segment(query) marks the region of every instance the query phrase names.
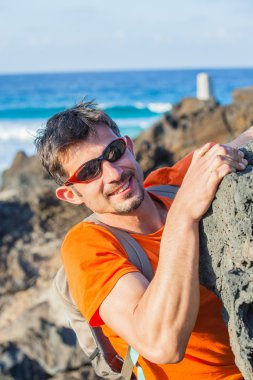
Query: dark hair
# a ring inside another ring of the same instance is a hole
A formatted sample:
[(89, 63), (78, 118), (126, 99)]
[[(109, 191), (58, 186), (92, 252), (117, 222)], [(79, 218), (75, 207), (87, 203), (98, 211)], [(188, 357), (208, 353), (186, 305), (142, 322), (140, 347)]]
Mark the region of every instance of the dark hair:
[(54, 115), (48, 120), (45, 128), (37, 131), (37, 135), (35, 139), (35, 144), (38, 154), (43, 166), (58, 184), (62, 185), (67, 178), (67, 174), (62, 166), (61, 159), (67, 154), (70, 147), (74, 144), (84, 140), (91, 135), (97, 136), (96, 127), (100, 124), (105, 124), (118, 136), (120, 136), (120, 132), (116, 123), (104, 112), (96, 108), (94, 101), (90, 101), (86, 102), (83, 102), (69, 109)]

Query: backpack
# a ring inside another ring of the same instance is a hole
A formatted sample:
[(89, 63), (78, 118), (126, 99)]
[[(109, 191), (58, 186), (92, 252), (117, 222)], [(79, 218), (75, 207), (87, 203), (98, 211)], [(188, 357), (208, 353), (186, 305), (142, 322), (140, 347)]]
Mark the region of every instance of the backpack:
[[(139, 354), (134, 349), (129, 346), (124, 360), (119, 356), (112, 346), (108, 338), (103, 333), (101, 327), (91, 327), (86, 319), (82, 315), (78, 309), (70, 293), (65, 272), (62, 265), (56, 275), (53, 282), (53, 289), (65, 310), (71, 328), (75, 331), (79, 345), (89, 359), (97, 375), (105, 379), (112, 380), (134, 380), (136, 377), (133, 372), (133, 368), (137, 366), (137, 374), (138, 380), (145, 379), (142, 369), (137, 363)], [(127, 232), (117, 228), (109, 226), (99, 221), (94, 214), (93, 214), (83, 220), (103, 226), (108, 230), (116, 237), (127, 253), (129, 261), (136, 266), (150, 282), (153, 277), (153, 270), (145, 252), (139, 244)], [(158, 186), (151, 186), (146, 189), (157, 195), (165, 196), (171, 199), (175, 197), (178, 187), (169, 185), (160, 185)]]

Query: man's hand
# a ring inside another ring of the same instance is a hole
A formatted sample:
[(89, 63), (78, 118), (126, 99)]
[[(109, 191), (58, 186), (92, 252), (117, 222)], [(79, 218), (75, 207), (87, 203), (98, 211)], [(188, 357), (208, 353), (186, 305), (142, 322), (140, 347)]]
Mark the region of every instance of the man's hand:
[(244, 146), (245, 145), (249, 142), (253, 140), (253, 126), (252, 126), (249, 128), (244, 132), (237, 137), (237, 138), (230, 142), (226, 144), (226, 145), (237, 149)]
[(210, 205), (214, 197), (219, 184), (226, 174), (230, 173), (237, 170), (244, 170), (247, 165), (247, 161), (243, 157), (243, 153), (237, 150), (253, 140), (253, 125), (234, 140), (224, 145), (209, 143), (195, 151), (192, 162), (181, 187), (183, 193), (182, 198), (189, 201), (189, 193), (190, 195), (190, 208), (186, 208), (193, 219), (197, 221), (200, 220)]
[[(193, 221), (199, 221), (209, 207), (214, 197), (219, 184), (226, 174), (240, 170), (244, 170), (247, 164), (247, 163), (242, 152), (230, 146), (210, 143), (208, 143), (195, 151), (193, 157), (192, 162), (185, 177), (182, 185), (177, 195), (174, 205), (174, 208), (177, 202), (183, 211), (183, 213)], [(251, 130), (253, 136), (253, 127)]]

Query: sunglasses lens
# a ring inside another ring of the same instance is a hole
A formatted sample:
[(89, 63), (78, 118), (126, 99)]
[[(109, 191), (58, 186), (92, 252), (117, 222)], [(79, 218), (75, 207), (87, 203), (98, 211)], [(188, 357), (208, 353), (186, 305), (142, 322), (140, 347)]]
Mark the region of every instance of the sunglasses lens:
[(79, 181), (85, 181), (90, 180), (96, 177), (100, 172), (100, 161), (95, 159), (96, 160), (92, 160), (82, 166), (76, 175), (76, 179)]
[(80, 183), (93, 180), (94, 179), (101, 174), (101, 161), (106, 160), (110, 162), (114, 162), (120, 159), (123, 155), (126, 149), (126, 144), (123, 139), (119, 139), (114, 141), (108, 146), (100, 157), (96, 159), (91, 160), (82, 165), (79, 169), (73, 176), (75, 178), (71, 178), (71, 183), (80, 182)]
[(110, 162), (114, 162), (121, 158), (124, 153), (126, 148), (126, 144), (124, 140), (122, 138), (111, 143), (108, 147), (104, 153), (104, 158)]

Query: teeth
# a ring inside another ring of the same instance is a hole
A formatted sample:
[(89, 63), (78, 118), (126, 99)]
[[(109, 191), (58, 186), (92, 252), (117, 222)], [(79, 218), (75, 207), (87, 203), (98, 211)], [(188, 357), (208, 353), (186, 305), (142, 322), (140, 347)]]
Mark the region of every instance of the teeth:
[(128, 188), (129, 184), (129, 179), (126, 184), (123, 186), (116, 192), (113, 194), (118, 194), (122, 192)]

